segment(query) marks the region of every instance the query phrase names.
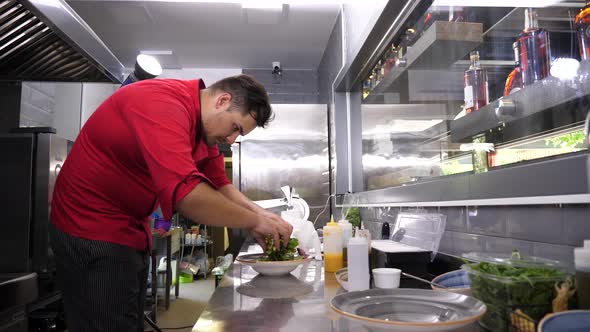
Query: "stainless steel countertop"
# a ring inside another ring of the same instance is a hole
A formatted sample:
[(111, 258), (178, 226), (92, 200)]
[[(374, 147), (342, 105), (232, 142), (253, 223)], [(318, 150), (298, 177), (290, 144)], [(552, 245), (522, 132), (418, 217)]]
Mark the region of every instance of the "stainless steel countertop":
[[(330, 308), (330, 301), (332, 297), (345, 291), (339, 286), (332, 273), (324, 274), (323, 261), (313, 261), (300, 266), (287, 277), (270, 277), (258, 275), (251, 267), (236, 262), (229, 269), (212, 296), (208, 305), (194, 326), (192, 331), (238, 331), (259, 332), (294, 331), (298, 332), (309, 331), (369, 331), (358, 323), (342, 317)], [(482, 331), (475, 323), (474, 325), (460, 330), (461, 332)], [(240, 254), (255, 252), (253, 247), (245, 247)]]

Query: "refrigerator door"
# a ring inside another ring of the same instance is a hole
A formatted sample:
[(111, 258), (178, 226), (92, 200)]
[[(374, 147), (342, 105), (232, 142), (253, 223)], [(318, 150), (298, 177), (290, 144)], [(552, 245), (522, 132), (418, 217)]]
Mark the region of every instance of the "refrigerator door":
[(15, 134), (0, 136), (0, 212), (2, 216), (0, 220), (2, 232), (0, 232), (0, 251), (2, 255), (0, 262), (0, 273), (9, 272), (27, 272), (30, 267), (28, 267), (30, 254), (29, 237), (31, 233), (31, 221), (33, 216), (32, 205), (33, 207), (32, 195), (35, 134)]
[(49, 133), (39, 133), (37, 137), (36, 162), (34, 175), (35, 177), (33, 221), (34, 225), (31, 237), (33, 241), (32, 271), (39, 272), (47, 271), (49, 262), (48, 258), (52, 256), (49, 244), (49, 239), (48, 228), (50, 216), (51, 203), (55, 182), (67, 155), (68, 140)]
[(50, 133), (20, 133), (0, 136), (0, 171), (2, 183), (0, 187), (0, 211), (3, 215), (0, 222), (2, 226), (0, 234), (0, 251), (3, 257), (0, 261), (0, 272), (45, 272), (49, 270), (51, 252), (49, 245), (48, 229), (52, 194), (56, 178), (66, 157), (68, 141)]

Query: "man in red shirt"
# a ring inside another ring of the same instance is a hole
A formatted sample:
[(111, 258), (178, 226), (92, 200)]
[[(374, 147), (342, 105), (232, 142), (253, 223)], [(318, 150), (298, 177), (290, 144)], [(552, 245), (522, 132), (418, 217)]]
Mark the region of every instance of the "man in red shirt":
[(233, 143), (239, 135), (245, 135), (258, 126), (263, 127), (269, 122), (272, 112), (264, 87), (250, 76), (240, 75), (220, 80), (207, 89), (202, 81), (148, 80), (135, 83), (119, 89), (98, 108), (82, 129), (57, 179), (53, 195), (50, 236), (56, 259), (58, 278), (62, 290), (69, 331), (143, 331), (143, 301), (145, 297), (151, 232), (147, 220), (159, 203), (166, 220), (176, 211), (197, 223), (246, 229), (264, 246), (264, 237), (271, 235), (277, 244), (280, 237), (289, 238), (293, 227), (281, 218), (258, 207), (231, 185), (225, 174), (224, 160), (217, 147), (218, 143)]

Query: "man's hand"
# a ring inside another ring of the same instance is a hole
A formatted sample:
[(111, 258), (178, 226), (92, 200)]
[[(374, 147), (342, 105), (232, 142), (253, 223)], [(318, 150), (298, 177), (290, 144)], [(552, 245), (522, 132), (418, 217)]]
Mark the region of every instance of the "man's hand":
[(284, 240), (284, 245), (286, 246), (292, 232), (292, 225), (281, 218), (277, 215), (266, 211), (264, 211), (257, 214), (258, 218), (257, 223), (251, 228), (247, 230), (254, 236), (258, 243), (266, 250), (266, 246), (265, 237), (270, 236), (274, 239), (274, 243), (281, 243), (280, 240), (281, 236)]

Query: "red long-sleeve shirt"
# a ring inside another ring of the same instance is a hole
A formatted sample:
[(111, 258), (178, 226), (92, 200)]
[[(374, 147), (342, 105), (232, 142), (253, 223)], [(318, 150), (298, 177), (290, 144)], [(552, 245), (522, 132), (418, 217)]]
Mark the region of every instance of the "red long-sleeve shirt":
[(56, 227), (74, 236), (126, 245), (142, 251), (151, 247), (151, 234), (147, 220), (159, 202), (165, 219), (171, 218), (175, 205), (204, 179), (216, 189), (230, 183), (225, 173), (223, 156), (216, 147), (208, 147), (202, 137), (199, 90), (206, 88), (202, 80), (187, 81), (175, 80), (145, 80), (119, 89), (98, 108), (83, 127), (57, 178), (52, 201), (51, 220)]

